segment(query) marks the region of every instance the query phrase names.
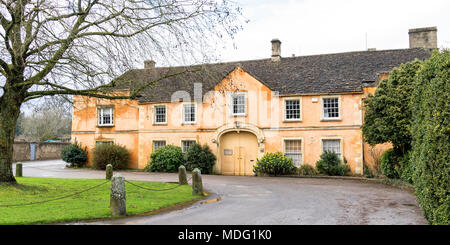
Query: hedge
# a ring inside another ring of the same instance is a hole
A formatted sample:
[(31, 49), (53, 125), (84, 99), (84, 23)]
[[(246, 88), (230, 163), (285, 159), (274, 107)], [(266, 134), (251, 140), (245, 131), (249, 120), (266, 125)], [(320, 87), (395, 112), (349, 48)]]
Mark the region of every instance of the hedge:
[(111, 164), (114, 170), (126, 168), (128, 166), (130, 159), (130, 154), (128, 150), (123, 146), (118, 145), (114, 144), (97, 144), (93, 151), (93, 157), (92, 161), (93, 165), (93, 168), (97, 169), (106, 170), (106, 165)]
[(426, 219), (432, 224), (450, 224), (450, 122), (450, 51), (444, 51), (442, 52), (434, 51), (432, 57), (428, 60), (426, 60), (418, 72), (415, 82), (415, 88), (412, 101), (413, 109), (413, 121), (411, 131), (413, 137), (411, 157), (411, 162), (414, 166), (414, 172), (413, 179), (419, 204), (423, 211)]

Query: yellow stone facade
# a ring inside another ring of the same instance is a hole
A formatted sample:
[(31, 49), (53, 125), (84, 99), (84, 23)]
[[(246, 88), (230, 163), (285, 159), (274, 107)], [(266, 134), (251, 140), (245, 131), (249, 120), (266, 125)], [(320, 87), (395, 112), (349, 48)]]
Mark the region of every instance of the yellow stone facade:
[[(131, 153), (130, 168), (142, 169), (149, 163), (154, 141), (164, 141), (168, 144), (181, 146), (183, 140), (194, 140), (198, 143), (208, 145), (218, 158), (213, 171), (218, 173), (240, 175), (253, 175), (252, 168), (258, 158), (268, 152), (285, 151), (285, 143), (291, 139), (301, 143), (301, 164), (314, 165), (321, 157), (323, 140), (334, 139), (340, 142), (341, 157), (346, 160), (354, 174), (362, 174), (364, 160), (371, 161), (368, 151), (369, 146), (363, 142), (361, 127), (363, 120), (362, 100), (369, 93), (373, 93), (374, 88), (366, 89), (360, 93), (292, 95), (280, 96), (244, 70), (238, 67), (226, 77), (211, 91), (204, 96), (202, 101), (160, 101), (156, 103), (141, 103), (135, 100), (109, 100), (74, 96), (74, 104), (72, 130), (72, 138), (88, 148), (89, 152), (98, 142), (109, 141), (125, 146)], [(323, 115), (323, 98), (331, 97), (339, 99), (339, 118), (335, 120), (324, 120)], [(232, 116), (230, 110), (231, 98), (229, 94), (237, 91), (246, 95), (245, 114), (240, 116)], [(285, 121), (285, 99), (300, 99), (301, 116), (298, 121)], [(113, 126), (98, 126), (98, 107), (113, 107)], [(195, 123), (183, 123), (183, 105), (187, 103), (195, 103)], [(167, 120), (162, 124), (155, 124), (154, 119), (155, 106), (165, 105)]]

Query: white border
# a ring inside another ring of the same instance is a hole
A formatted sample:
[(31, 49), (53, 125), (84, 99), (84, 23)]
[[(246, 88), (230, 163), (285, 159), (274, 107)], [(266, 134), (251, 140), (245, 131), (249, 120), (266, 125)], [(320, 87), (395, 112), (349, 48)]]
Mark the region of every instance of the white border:
[[(321, 121), (341, 121), (342, 119), (342, 106), (341, 99), (342, 101), (341, 95), (330, 95), (328, 96), (320, 96), (321, 110), (321, 114), (320, 112), (321, 117)], [(324, 106), (323, 99), (326, 98), (338, 98), (338, 109), (339, 117), (335, 118), (325, 118), (324, 113)]]
[[(302, 114), (303, 114), (302, 101), (302, 97), (300, 96), (297, 96), (293, 97), (284, 97), (282, 98), (283, 102), (283, 122), (301, 122), (303, 117)], [(299, 103), (300, 107), (300, 118), (298, 119), (287, 119), (286, 116), (287, 116), (286, 111), (286, 100), (297, 100), (301, 103)]]

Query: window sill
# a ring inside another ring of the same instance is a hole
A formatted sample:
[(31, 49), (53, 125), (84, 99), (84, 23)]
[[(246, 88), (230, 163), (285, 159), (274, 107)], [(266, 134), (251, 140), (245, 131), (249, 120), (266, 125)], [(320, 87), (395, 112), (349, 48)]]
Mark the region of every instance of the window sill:
[(183, 122), (182, 125), (196, 125), (196, 122)]
[(166, 126), (169, 124), (165, 123), (154, 123), (151, 125), (156, 126)]
[(325, 119), (321, 119), (321, 121), (342, 121), (342, 119), (340, 118), (329, 118)]
[(283, 122), (284, 123), (298, 122), (302, 122), (302, 120), (300, 119), (290, 120), (284, 119)]
[(102, 128), (111, 128), (115, 126), (116, 125), (98, 125), (95, 127)]

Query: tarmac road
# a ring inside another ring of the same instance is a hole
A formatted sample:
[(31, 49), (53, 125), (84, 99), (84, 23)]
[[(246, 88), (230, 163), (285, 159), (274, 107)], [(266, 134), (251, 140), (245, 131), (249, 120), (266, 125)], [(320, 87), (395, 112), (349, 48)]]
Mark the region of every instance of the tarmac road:
[[(133, 217), (93, 222), (80, 222), (71, 224), (104, 224), (173, 225), (210, 225), (272, 225), (321, 224), (358, 225), (373, 224), (388, 225), (427, 224), (413, 194), (409, 191), (377, 183), (368, 183), (357, 180), (306, 178), (260, 177), (208, 175), (203, 175), (203, 184), (205, 189), (213, 194), (209, 199), (220, 197), (220, 201), (203, 204), (199, 202), (184, 208), (153, 215), (140, 217)], [(65, 168), (65, 163), (60, 160), (23, 162), (23, 175), (28, 176), (58, 178), (104, 178), (104, 171)], [(127, 180), (155, 181), (174, 182), (178, 179), (176, 174), (121, 171)]]

